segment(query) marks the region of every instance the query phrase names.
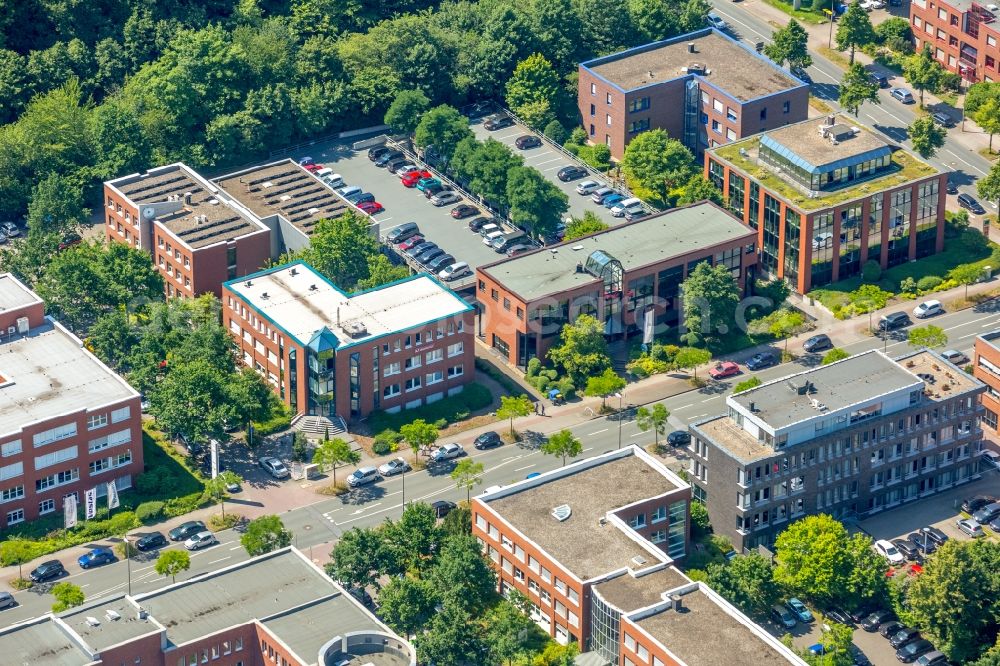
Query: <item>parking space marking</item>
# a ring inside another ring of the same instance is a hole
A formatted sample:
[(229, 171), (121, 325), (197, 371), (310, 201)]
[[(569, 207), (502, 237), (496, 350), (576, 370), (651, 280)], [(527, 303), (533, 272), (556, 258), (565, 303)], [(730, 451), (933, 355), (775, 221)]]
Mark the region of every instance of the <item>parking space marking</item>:
[(543, 170), (544, 171), (549, 171), (561, 168), (564, 165), (558, 164), (556, 166), (550, 167)]
[(214, 564), (225, 561), (226, 560), (231, 559), (232, 556), (227, 556), (210, 562), (207, 564)]
[(588, 436), (593, 436), (607, 431), (608, 429), (609, 428), (604, 428), (606, 429), (599, 430), (588, 434)]
[(525, 161), (529, 160), (534, 159), (538, 157), (541, 157), (554, 154), (554, 151), (546, 150), (547, 151), (540, 152), (536, 154), (528, 155), (525, 156)]
[(511, 138), (516, 138), (523, 135), (522, 134), (519, 130), (518, 132), (511, 134), (504, 135), (500, 136), (498, 140), (503, 140)]
[(535, 165), (533, 165), (537, 167), (540, 166), (544, 164), (548, 164), (554, 162), (561, 161), (564, 159), (563, 156), (559, 155), (554, 158), (550, 159), (540, 162)]

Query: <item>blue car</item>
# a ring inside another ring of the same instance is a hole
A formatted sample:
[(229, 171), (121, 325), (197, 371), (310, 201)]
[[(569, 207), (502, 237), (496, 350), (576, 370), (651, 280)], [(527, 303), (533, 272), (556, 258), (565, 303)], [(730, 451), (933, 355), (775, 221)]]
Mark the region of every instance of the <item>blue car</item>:
[(625, 198), (623, 195), (616, 193), (608, 196), (603, 199), (602, 203), (605, 207), (609, 209)]
[(786, 603), (787, 608), (795, 615), (800, 622), (809, 623), (813, 621), (813, 616), (810, 610), (799, 599), (792, 597)]
[(118, 560), (110, 548), (101, 548), (96, 548), (78, 558), (78, 563), (82, 569), (86, 569), (96, 566), (112, 563)]

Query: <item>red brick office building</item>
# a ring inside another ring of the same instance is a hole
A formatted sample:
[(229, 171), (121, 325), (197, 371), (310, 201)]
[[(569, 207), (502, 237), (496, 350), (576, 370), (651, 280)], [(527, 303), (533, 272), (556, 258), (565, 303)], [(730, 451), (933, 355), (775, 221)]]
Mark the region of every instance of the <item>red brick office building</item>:
[(784, 278), (800, 293), (859, 274), (864, 263), (873, 260), (885, 268), (934, 254), (943, 250), (947, 175), (901, 148), (892, 145), (846, 116), (834, 115), (798, 123), (705, 152), (705, 175), (722, 193), (730, 210), (756, 232), (760, 274)]
[(715, 204), (704, 202), (650, 216), (581, 238), (477, 268), (477, 299), (480, 305), (480, 328), (486, 342), (508, 361), (524, 368), (532, 357), (543, 358), (550, 347), (557, 341), (563, 325), (587, 313), (602, 321), (609, 336), (642, 332), (649, 316), (658, 332), (681, 324), (679, 288), (689, 271), (702, 262), (728, 266), (742, 291), (752, 283), (757, 257), (754, 246), (756, 234)]
[(974, 344), (973, 375), (987, 386), (987, 390), (979, 396), (984, 409), (981, 421), (983, 427), (995, 439), (1000, 432), (998, 428), (998, 415), (1000, 415), (1000, 344), (1000, 329), (977, 336)]
[(663, 129), (696, 152), (763, 131), (803, 120), (808, 117), (808, 86), (768, 59), (721, 32), (709, 28), (580, 63), (579, 70), (578, 103), (582, 122), (591, 142), (608, 144), (613, 158), (620, 161), (630, 140), (647, 129)]
[(4, 307), (0, 317), (0, 527), (6, 528), (47, 515), (63, 511), (64, 497), (74, 494), (81, 509), (86, 491), (96, 487), (99, 497), (105, 497), (108, 483), (114, 482), (118, 491), (130, 488), (143, 466), (140, 395), (85, 348), (80, 340), (44, 313), (44, 302), (11, 274), (0, 274), (0, 301)]
[(918, 51), (928, 45), (936, 60), (948, 70), (959, 75), (968, 82), (984, 82), (1000, 81), (1000, 71), (997, 64), (1000, 59), (1000, 28), (996, 21), (995, 6), (992, 11), (989, 4), (964, 1), (924, 0), (911, 0), (910, 5), (910, 20), (915, 46)]
[[(473, 534), (498, 573), (500, 593), (518, 590), (530, 601), (530, 617), (560, 644), (577, 643), (583, 652), (592, 652), (604, 662), (622, 666), (652, 665), (733, 666), (751, 663), (773, 666), (804, 663), (703, 584), (691, 582), (674, 564), (688, 554), (690, 486), (641, 448), (633, 446), (601, 455), (480, 495), (472, 501)], [(718, 641), (723, 633), (731, 639)]]
[(305, 262), (296, 261), (223, 284), (223, 323), (235, 340), (244, 363), (263, 376), (295, 414), (358, 419), (377, 409), (392, 412), (433, 402), (461, 391), (474, 374), (474, 313), (471, 306), (426, 273), (356, 294), (345, 294)]

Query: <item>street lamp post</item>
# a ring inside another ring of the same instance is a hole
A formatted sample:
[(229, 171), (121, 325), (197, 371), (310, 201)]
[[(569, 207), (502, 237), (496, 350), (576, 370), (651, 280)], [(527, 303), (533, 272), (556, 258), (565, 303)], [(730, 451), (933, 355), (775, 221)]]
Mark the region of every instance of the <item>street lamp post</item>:
[(125, 546), (125, 552), (124, 552), (127, 568), (127, 591), (128, 595), (132, 595), (131, 588), (131, 566), (130, 568), (131, 542), (127, 534), (126, 534), (123, 539)]
[(615, 396), (619, 399), (618, 422), (618, 449), (620, 449), (622, 445), (622, 411), (623, 391), (615, 394)]
[(406, 469), (404, 465), (401, 473), (402, 485), (402, 505), (405, 511), (405, 475)]

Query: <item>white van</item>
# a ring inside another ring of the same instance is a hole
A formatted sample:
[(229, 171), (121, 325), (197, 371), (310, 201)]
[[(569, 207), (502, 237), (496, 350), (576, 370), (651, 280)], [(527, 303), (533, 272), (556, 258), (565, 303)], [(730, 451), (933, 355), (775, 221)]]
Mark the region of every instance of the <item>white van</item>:
[(639, 198), (632, 197), (623, 200), (614, 205), (611, 210), (612, 217), (623, 217), (627, 213), (642, 209), (642, 202)]
[(504, 231), (499, 230), (488, 233), (483, 239), (483, 243), (488, 246), (492, 246), (493, 242), (497, 239), (502, 239), (504, 235)]
[(501, 231), (500, 227), (496, 224), (491, 224), (484, 225), (480, 228), (479, 232), (481, 236), (485, 237), (492, 233)]
[(471, 273), (469, 266), (466, 262), (456, 262), (439, 271), (438, 276), (441, 279), (445, 281), (449, 281), (457, 279)]
[(323, 168), (316, 172), (315, 176), (331, 187), (338, 187), (343, 186), (344, 182), (341, 175), (333, 172), (333, 170), (329, 168)]

